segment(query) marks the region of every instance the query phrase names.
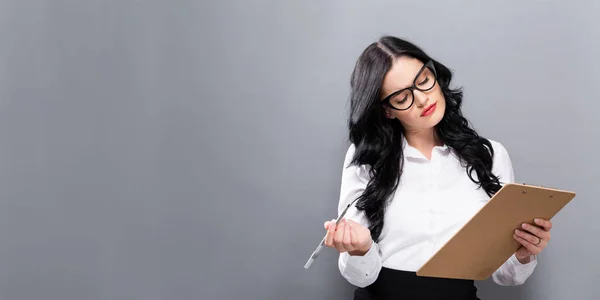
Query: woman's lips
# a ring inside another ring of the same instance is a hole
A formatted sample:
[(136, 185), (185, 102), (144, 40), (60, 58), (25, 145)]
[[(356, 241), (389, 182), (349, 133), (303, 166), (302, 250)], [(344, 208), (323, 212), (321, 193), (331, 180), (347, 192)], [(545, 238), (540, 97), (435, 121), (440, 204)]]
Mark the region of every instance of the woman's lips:
[(431, 115), (435, 110), (436, 108), (436, 104), (438, 103), (435, 103), (431, 105), (424, 109), (421, 115), (423, 117)]

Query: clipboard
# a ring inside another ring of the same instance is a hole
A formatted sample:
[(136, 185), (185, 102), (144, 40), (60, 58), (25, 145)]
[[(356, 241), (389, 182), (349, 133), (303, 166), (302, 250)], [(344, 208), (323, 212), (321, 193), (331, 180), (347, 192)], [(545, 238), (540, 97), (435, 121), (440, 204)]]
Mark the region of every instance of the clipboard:
[(533, 223), (534, 217), (549, 220), (554, 216), (576, 196), (574, 192), (524, 184), (510, 183), (504, 185), (477, 213), (416, 272), (417, 276), (437, 277), (458, 279), (483, 280), (488, 278), (517, 251), (520, 245), (513, 237), (514, 230), (521, 227), (522, 223)]

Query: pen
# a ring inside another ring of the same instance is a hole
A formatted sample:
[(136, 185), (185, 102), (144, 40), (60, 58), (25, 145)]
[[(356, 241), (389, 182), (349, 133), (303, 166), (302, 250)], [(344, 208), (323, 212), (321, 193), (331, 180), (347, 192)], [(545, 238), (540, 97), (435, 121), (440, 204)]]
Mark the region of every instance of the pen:
[[(304, 266), (305, 269), (308, 269), (316, 259), (317, 258), (325, 243), (326, 236), (325, 236), (312, 254)], [(346, 207), (340, 215), (335, 221), (336, 225), (341, 221), (352, 204), (358, 200), (358, 198), (354, 200), (349, 204)]]

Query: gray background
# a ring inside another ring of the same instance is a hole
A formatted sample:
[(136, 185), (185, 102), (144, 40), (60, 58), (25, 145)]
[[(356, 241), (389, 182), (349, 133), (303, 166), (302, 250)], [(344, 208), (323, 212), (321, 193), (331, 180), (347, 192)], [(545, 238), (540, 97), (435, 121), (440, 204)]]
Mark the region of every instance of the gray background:
[(481, 134), (504, 143), (511, 155), (518, 181), (575, 190), (579, 196), (554, 219), (553, 242), (539, 258), (539, 268), (523, 287), (503, 288), (489, 281), (478, 283), (482, 299), (599, 299), (600, 293), (593, 285), (600, 280), (597, 260), (599, 226), (596, 221), (600, 203), (594, 190), (600, 167), (598, 102), (600, 23), (598, 1), (301, 1), (251, 1), (1, 0), (0, 13), (0, 299), (350, 299), (353, 289), (338, 273), (335, 252), (328, 248), (309, 271), (301, 268), (324, 233), (322, 222), (335, 216), (343, 156), (347, 147), (345, 122), (350, 71), (362, 49), (385, 33), (411, 39), (455, 71), (456, 84), (465, 87), (465, 114)]

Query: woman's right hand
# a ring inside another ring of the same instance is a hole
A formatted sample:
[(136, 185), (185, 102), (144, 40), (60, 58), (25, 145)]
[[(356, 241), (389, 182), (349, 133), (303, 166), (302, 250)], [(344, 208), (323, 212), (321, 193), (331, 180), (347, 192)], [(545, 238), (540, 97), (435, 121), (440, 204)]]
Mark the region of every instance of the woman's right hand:
[(342, 219), (337, 225), (334, 220), (325, 222), (324, 226), (327, 231), (325, 242), (325, 245), (329, 247), (334, 248), (341, 253), (346, 252), (353, 256), (363, 256), (368, 252), (372, 244), (372, 240), (370, 230), (366, 227), (349, 219)]

